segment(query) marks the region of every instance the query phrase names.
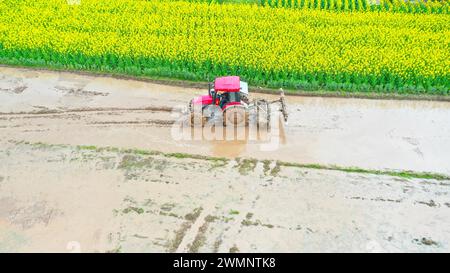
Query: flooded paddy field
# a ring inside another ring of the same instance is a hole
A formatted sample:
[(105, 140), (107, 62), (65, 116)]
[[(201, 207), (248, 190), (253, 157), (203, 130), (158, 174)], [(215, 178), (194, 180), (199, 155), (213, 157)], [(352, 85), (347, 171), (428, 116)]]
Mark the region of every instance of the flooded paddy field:
[[(386, 251), (450, 251), (450, 181), (444, 177), (450, 175), (450, 102), (378, 100), (287, 96), (290, 117), (287, 124), (280, 123), (277, 132), (254, 138), (246, 130), (243, 137), (229, 140), (178, 134), (174, 127), (180, 117), (180, 111), (193, 97), (205, 93), (206, 89), (175, 87), (147, 82), (77, 74), (16, 68), (0, 67), (0, 252), (16, 251), (187, 252)], [(443, 175), (429, 178), (403, 176), (402, 171), (427, 172)], [(253, 96), (274, 99), (275, 95), (253, 94)], [(387, 170), (396, 170), (393, 175), (376, 173)]]

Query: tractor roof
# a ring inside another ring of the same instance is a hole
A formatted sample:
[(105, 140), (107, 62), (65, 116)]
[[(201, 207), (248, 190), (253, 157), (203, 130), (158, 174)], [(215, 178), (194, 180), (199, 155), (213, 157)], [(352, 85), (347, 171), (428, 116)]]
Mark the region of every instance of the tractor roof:
[(214, 88), (217, 91), (236, 92), (240, 92), (240, 80), (239, 76), (227, 76), (225, 77), (220, 77), (215, 79), (215, 83)]

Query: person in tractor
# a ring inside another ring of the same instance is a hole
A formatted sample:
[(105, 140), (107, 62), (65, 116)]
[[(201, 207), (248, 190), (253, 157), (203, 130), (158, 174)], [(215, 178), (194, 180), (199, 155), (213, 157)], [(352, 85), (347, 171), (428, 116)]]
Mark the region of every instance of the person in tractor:
[(219, 105), (221, 109), (224, 109), (225, 106), (230, 103), (239, 103), (240, 105), (240, 96), (239, 92), (222, 92), (222, 94), (220, 96), (220, 101)]

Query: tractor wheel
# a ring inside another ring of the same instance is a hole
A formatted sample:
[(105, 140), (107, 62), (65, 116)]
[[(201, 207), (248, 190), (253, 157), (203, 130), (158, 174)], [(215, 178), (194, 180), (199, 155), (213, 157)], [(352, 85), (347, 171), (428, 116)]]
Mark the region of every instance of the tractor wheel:
[(192, 101), (189, 104), (188, 108), (189, 110), (189, 122), (191, 127), (198, 126), (202, 126), (206, 123), (206, 119), (203, 115), (203, 110), (198, 112), (195, 112), (194, 107)]
[(224, 111), (224, 126), (232, 125), (233, 126), (246, 126), (248, 123), (248, 113), (246, 107), (245, 107), (241, 105), (234, 105), (227, 107)]

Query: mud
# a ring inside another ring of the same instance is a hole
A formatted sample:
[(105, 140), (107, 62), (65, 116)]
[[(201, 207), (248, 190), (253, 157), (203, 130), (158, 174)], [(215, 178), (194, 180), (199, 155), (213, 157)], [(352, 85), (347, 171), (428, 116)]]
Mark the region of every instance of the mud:
[[(205, 90), (161, 85), (138, 81), (80, 75), (72, 73), (40, 71), (0, 67), (1, 80), (0, 99), (0, 134), (2, 138), (35, 142), (57, 143), (155, 149), (167, 152), (187, 152), (208, 155), (232, 157), (256, 157), (262, 159), (273, 159), (304, 163), (331, 164), (343, 166), (355, 166), (373, 169), (394, 169), (436, 172), (450, 174), (450, 166), (448, 162), (450, 151), (450, 102), (412, 101), (293, 97), (287, 97), (290, 115), (289, 122), (273, 137), (253, 140), (247, 136), (229, 141), (199, 139), (174, 139), (171, 126), (178, 117), (178, 113), (192, 97), (205, 93)], [(1, 90), (26, 87), (19, 93)], [(257, 94), (270, 100), (277, 96)], [(275, 147), (265, 152), (264, 147), (270, 144)], [(78, 90), (80, 94), (74, 96), (72, 89)], [(46, 128), (44, 134), (36, 130)], [(48, 119), (44, 114), (52, 114)]]
[[(20, 251), (95, 252), (216, 252), (355, 251), (374, 252), (421, 251), (437, 252), (450, 250), (449, 180), (409, 179), (400, 177), (288, 166), (277, 161), (383, 170), (388, 169), (421, 171), (450, 174), (450, 102), (287, 97), (291, 120), (274, 134), (244, 129), (242, 136), (234, 132), (223, 132), (222, 136), (233, 136), (232, 140), (211, 139), (190, 131), (180, 139), (173, 136), (183, 106), (193, 97), (205, 93), (204, 89), (167, 86), (146, 82), (69, 73), (0, 67), (0, 252)], [(270, 100), (275, 99), (274, 95), (258, 94)], [(144, 153), (143, 150), (156, 150), (164, 153)], [(196, 157), (185, 157), (182, 153), (201, 155)], [(126, 152), (120, 148), (138, 150)]]
[(400, 179), (395, 177), (281, 166), (256, 160), (252, 162), (180, 158), (163, 154), (147, 155), (138, 152), (37, 144), (3, 143), (0, 153), (0, 175), (5, 178), (0, 185), (0, 252), (20, 251), (71, 252), (266, 252), (306, 251), (319, 252), (343, 251), (384, 252), (448, 252), (450, 248), (450, 210), (447, 204), (450, 192), (449, 181), (414, 179)]

